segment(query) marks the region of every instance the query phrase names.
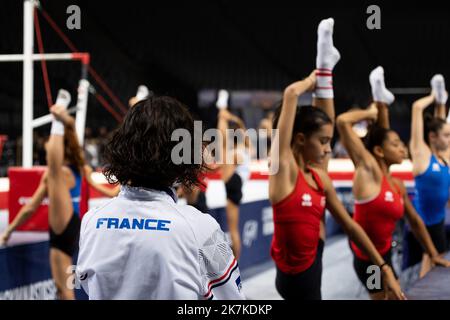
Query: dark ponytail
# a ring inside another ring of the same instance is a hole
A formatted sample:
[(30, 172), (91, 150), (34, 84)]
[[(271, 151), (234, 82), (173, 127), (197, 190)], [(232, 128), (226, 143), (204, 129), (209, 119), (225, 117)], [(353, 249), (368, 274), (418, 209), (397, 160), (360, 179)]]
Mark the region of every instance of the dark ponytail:
[[(293, 137), (298, 133), (302, 133), (306, 136), (309, 136), (320, 129), (324, 125), (328, 124), (332, 124), (332, 121), (324, 111), (316, 107), (310, 106), (301, 106), (297, 107), (294, 124), (293, 133)], [(278, 124), (279, 119), (281, 112), (282, 102), (278, 107), (275, 112), (273, 122), (273, 128), (276, 129)]]
[(429, 138), (429, 134), (432, 132), (436, 134), (443, 128), (446, 123), (446, 121), (440, 118), (434, 117), (430, 114), (425, 112), (424, 117), (424, 139), (428, 146), (430, 143)]
[(364, 143), (368, 151), (373, 154), (373, 151), (374, 147), (378, 146), (382, 146), (383, 142), (387, 139), (389, 133), (394, 130), (384, 128), (379, 126), (375, 124), (372, 124), (369, 128), (367, 134), (364, 139)]

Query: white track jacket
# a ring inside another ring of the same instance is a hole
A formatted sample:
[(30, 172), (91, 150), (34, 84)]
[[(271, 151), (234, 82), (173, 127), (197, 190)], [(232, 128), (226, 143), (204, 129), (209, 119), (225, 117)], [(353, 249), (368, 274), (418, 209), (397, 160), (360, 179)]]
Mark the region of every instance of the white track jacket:
[(83, 218), (80, 234), (80, 247), (76, 272), (78, 280), (91, 299), (244, 299), (238, 265), (227, 240), (218, 223), (209, 215), (201, 212), (191, 206), (177, 204), (175, 196), (169, 192), (122, 186), (120, 194), (101, 207), (89, 211)]

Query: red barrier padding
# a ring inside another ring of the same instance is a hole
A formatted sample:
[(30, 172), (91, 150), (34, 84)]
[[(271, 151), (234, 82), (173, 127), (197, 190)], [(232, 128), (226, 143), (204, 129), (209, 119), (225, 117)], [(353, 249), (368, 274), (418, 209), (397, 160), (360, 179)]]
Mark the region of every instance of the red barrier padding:
[(90, 187), (86, 179), (83, 176), (82, 180), (79, 209), (80, 209), (80, 218), (82, 219), (84, 215), (89, 209), (89, 204), (88, 204), (90, 196)]
[[(353, 181), (354, 172), (329, 172), (328, 174), (333, 181)], [(412, 172), (392, 172), (392, 176), (400, 179), (404, 181), (413, 181), (414, 179)], [(269, 175), (267, 173), (257, 172), (252, 172), (250, 179), (253, 180), (268, 180)], [(204, 175), (208, 180), (220, 180), (222, 175), (218, 172), (210, 172)]]
[[(329, 172), (329, 174), (328, 174), (333, 181), (351, 181), (353, 180), (354, 172)], [(412, 172), (391, 172), (392, 176), (401, 180), (406, 181), (413, 181), (414, 179)]]
[[(9, 167), (8, 173), (10, 184), (8, 199), (9, 217), (10, 224), (16, 216), (23, 205), (30, 201), (35, 191), (39, 185), (42, 176), (46, 168), (44, 167), (23, 168), (19, 167)], [(47, 201), (44, 200), (43, 203), (27, 222), (26, 222), (16, 230), (27, 231), (48, 231), (48, 208)]]
[[(28, 169), (17, 167), (9, 167), (8, 174), (10, 183), (10, 187), (8, 195), (9, 223), (11, 223), (22, 207), (24, 205), (29, 201), (38, 187), (42, 176), (46, 168), (47, 167), (35, 167)], [(45, 198), (43, 202), (29, 220), (17, 229), (23, 231), (48, 231), (48, 198)], [(80, 203), (80, 218), (88, 211), (89, 189), (86, 179), (83, 178), (82, 181)]]
[(8, 192), (0, 192), (0, 210), (7, 210), (8, 208)]

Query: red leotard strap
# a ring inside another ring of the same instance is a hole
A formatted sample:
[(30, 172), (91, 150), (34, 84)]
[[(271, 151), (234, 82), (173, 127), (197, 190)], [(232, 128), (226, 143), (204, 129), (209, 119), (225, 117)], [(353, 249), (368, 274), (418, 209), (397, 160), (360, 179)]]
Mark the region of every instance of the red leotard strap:
[(324, 191), (323, 183), (322, 182), (319, 176), (316, 171), (308, 167), (308, 169), (311, 173), (313, 177), (313, 178), (316, 183), (318, 187), (319, 191)]

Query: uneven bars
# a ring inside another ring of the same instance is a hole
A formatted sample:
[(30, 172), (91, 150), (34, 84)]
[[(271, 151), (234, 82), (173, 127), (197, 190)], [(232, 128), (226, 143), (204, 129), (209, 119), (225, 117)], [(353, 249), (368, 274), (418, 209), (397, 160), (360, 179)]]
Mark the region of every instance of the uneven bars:
[[(32, 128), (36, 128), (40, 126), (44, 125), (51, 122), (53, 120), (53, 116), (51, 114), (47, 114), (47, 115), (32, 120)], [(68, 109), (67, 108), (67, 112), (70, 114), (71, 114), (75, 113), (78, 109), (76, 106)]]
[[(45, 54), (32, 54), (32, 60), (35, 61), (46, 60), (50, 61), (65, 60), (80, 60), (84, 63), (89, 63), (89, 53), (47, 53)], [(4, 54), (0, 56), (0, 62), (22, 62), (25, 56), (22, 54)]]

